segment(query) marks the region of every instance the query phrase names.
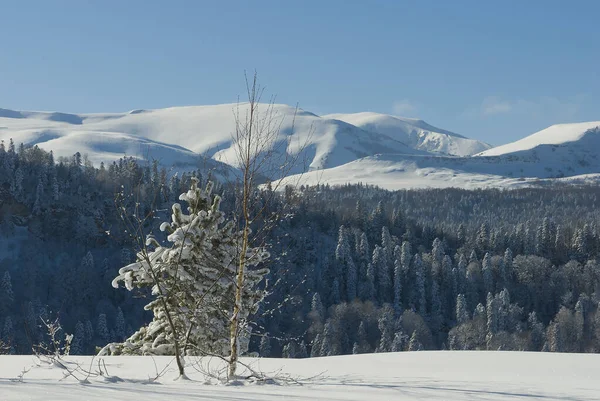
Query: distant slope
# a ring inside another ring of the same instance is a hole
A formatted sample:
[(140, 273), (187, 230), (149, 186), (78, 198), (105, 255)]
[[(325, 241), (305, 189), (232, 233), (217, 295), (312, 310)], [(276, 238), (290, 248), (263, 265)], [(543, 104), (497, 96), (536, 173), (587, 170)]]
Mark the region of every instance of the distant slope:
[(405, 118), (370, 112), (351, 114), (331, 114), (322, 117), (341, 120), (361, 128), (367, 131), (374, 132), (388, 136), (404, 143), (413, 148), (425, 151), (460, 156), (469, 156), (489, 149), (491, 146), (483, 142), (466, 138), (460, 135), (432, 126), (421, 120)]
[[(600, 120), (593, 122), (588, 122), (568, 124), (560, 124), (551, 126), (543, 130), (533, 134), (515, 142), (489, 149), (478, 154), (478, 156), (494, 156), (523, 151), (532, 149), (540, 145), (561, 145), (578, 141), (585, 135), (586, 131), (600, 126)], [(600, 149), (596, 148), (597, 152)]]
[[(272, 129), (278, 129), (279, 135), (268, 152), (274, 151), (274, 168), (278, 169), (289, 155), (300, 161), (288, 174), (296, 181), (299, 173), (309, 171), (302, 179), (305, 184), (327, 183), (340, 184), (361, 182), (391, 189), (437, 187), (475, 188), (484, 186), (513, 187), (538, 184), (543, 180), (572, 177), (581, 177), (560, 182), (594, 182), (600, 172), (600, 129), (594, 129), (600, 122), (556, 125), (511, 144), (489, 149), (489, 145), (429, 125), (423, 121), (372, 113), (336, 114), (320, 117), (310, 112), (279, 104), (272, 106)], [(158, 160), (164, 165), (182, 169), (199, 167), (217, 168), (225, 172), (238, 165), (233, 138), (235, 127), (234, 112), (238, 112), (241, 119), (245, 119), (249, 106), (243, 103), (208, 106), (193, 106), (151, 110), (136, 110), (126, 113), (96, 114), (74, 114), (51, 112), (37, 112), (0, 109), (0, 139), (6, 142), (12, 137), (17, 144), (37, 145), (46, 150), (53, 150), (56, 156), (72, 156), (76, 151), (86, 155), (92, 163), (109, 162), (124, 156), (131, 156), (146, 160)], [(260, 104), (260, 112), (264, 114), (269, 105)], [(470, 155), (478, 152), (474, 157), (464, 157), (451, 155)]]
[[(248, 108), (245, 104), (228, 104), (223, 105), (178, 107), (154, 110), (136, 110), (128, 113), (114, 114), (75, 114), (14, 111), (3, 109), (0, 115), (0, 139), (14, 138), (15, 142), (24, 142), (31, 145), (36, 144), (59, 155), (70, 156), (76, 149), (89, 154), (90, 159), (96, 161), (115, 157), (119, 154), (139, 155), (169, 160), (186, 159), (190, 152), (200, 155), (204, 155), (233, 166), (237, 163), (232, 137), (235, 130), (234, 111), (238, 111), (241, 118), (245, 118)], [(283, 153), (296, 156), (311, 170), (338, 166), (363, 157), (390, 151), (396, 153), (417, 154), (421, 153), (388, 136), (363, 130), (343, 121), (322, 118), (314, 114), (285, 105), (273, 105), (273, 127), (279, 126), (280, 134), (274, 146)], [(293, 172), (305, 170), (301, 162)], [(268, 106), (263, 104), (260, 108), (265, 112)], [(303, 153), (297, 154), (301, 148)]]
[[(557, 145), (540, 145), (532, 149), (493, 156), (462, 157), (401, 155), (387, 154), (363, 158), (335, 168), (306, 174), (301, 179), (302, 184), (313, 185), (319, 183), (328, 183), (332, 185), (350, 183), (362, 183), (376, 185), (391, 190), (410, 188), (431, 188), (458, 187), (465, 188), (498, 187), (511, 188), (541, 184), (540, 179), (546, 180), (567, 177), (573, 177), (572, 183), (593, 182), (600, 170), (600, 129), (591, 129), (578, 136), (578, 140)], [(300, 177), (290, 177), (291, 183)], [(564, 178), (561, 182), (568, 183)]]

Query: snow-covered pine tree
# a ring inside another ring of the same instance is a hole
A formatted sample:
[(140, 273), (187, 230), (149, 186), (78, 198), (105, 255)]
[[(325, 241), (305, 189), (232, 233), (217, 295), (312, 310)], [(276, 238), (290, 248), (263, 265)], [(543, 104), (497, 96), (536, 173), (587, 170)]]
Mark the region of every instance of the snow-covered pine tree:
[(376, 352), (390, 352), (392, 347), (395, 329), (394, 311), (390, 304), (385, 304), (382, 309), (380, 316), (378, 320), (378, 327), (381, 333), (380, 337), (380, 341)]
[(491, 255), (488, 253), (486, 253), (483, 259), (482, 264), (482, 274), (484, 283), (484, 287), (486, 292), (494, 292), (494, 279), (491, 261)]
[(83, 355), (85, 352), (85, 327), (82, 322), (78, 321), (75, 327), (75, 332), (72, 339), (71, 343), (70, 352), (71, 355)]
[(400, 314), (402, 310), (402, 284), (404, 275), (402, 265), (402, 251), (400, 246), (396, 246), (394, 252), (394, 271), (393, 273), (394, 277), (393, 281), (394, 297), (393, 305), (395, 310), (397, 314)]
[(457, 324), (461, 324), (465, 323), (470, 319), (465, 296), (463, 294), (459, 294), (457, 297), (456, 304), (456, 320)]
[(271, 348), (269, 336), (263, 335), (260, 342), (259, 349), (259, 355), (262, 357), (269, 357), (271, 353)]
[(122, 341), (125, 337), (126, 333), (125, 320), (122, 310), (119, 306), (117, 309), (117, 314), (115, 320), (115, 326), (114, 330), (115, 336), (115, 341)]
[(108, 327), (106, 314), (100, 314), (98, 318), (96, 329), (96, 332), (99, 338), (103, 343), (109, 341), (110, 336)]
[[(147, 325), (142, 327), (122, 343), (108, 344), (100, 354), (200, 355), (213, 354), (227, 356), (230, 350), (230, 329), (229, 325), (235, 302), (235, 281), (241, 233), (234, 231), (233, 221), (226, 222), (224, 213), (219, 209), (221, 198), (212, 194), (212, 183), (208, 183), (205, 191), (198, 187), (198, 179), (191, 178), (191, 188), (178, 198), (188, 203), (188, 214), (184, 212), (178, 202), (173, 205), (171, 222), (162, 222), (160, 229), (169, 233), (167, 239), (171, 246), (161, 246), (153, 236), (148, 236), (145, 248), (138, 252), (136, 262), (121, 268), (112, 283), (116, 289), (122, 282), (128, 290), (147, 287), (152, 289), (153, 300), (144, 308), (153, 312), (153, 320)], [(240, 355), (247, 351), (250, 331), (247, 320), (248, 316), (257, 310), (258, 304), (264, 297), (264, 291), (257, 288), (258, 284), (269, 271), (265, 269), (252, 269), (270, 256), (263, 248), (248, 247), (246, 254), (245, 284), (239, 316), (242, 336), (239, 342)], [(179, 373), (184, 374), (182, 365)]]
[(11, 310), (14, 299), (14, 293), (12, 287), (12, 282), (10, 272), (6, 270), (0, 282), (0, 314), (4, 315), (8, 315)]
[(415, 329), (412, 334), (409, 341), (408, 351), (418, 351), (422, 350), (422, 345), (419, 339), (417, 331)]
[(415, 272), (415, 280), (414, 297), (413, 302), (416, 307), (419, 314), (423, 317), (426, 313), (426, 305), (425, 282), (425, 274), (424, 267), (422, 261), (421, 256), (417, 253), (414, 258), (413, 264)]

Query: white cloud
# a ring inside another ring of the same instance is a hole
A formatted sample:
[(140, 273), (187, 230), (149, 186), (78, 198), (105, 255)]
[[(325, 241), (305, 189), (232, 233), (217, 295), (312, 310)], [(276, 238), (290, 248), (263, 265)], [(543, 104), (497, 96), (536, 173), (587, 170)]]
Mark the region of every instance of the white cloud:
[(404, 100), (397, 101), (393, 103), (392, 110), (394, 114), (405, 117), (416, 112), (418, 110), (417, 109), (416, 105), (407, 99), (402, 99)]
[(491, 115), (502, 114), (510, 112), (514, 107), (507, 101), (501, 99), (497, 97), (488, 97), (483, 100), (481, 107), (481, 113), (484, 115)]
[(550, 118), (559, 122), (568, 122), (577, 116), (585, 99), (584, 95), (579, 95), (568, 99), (560, 99), (553, 97), (542, 97), (535, 99), (520, 99), (508, 100), (495, 96), (489, 96), (484, 99), (480, 105), (467, 108), (462, 114), (462, 116), (470, 119), (484, 119), (504, 114), (505, 115), (518, 116), (533, 119), (546, 119)]

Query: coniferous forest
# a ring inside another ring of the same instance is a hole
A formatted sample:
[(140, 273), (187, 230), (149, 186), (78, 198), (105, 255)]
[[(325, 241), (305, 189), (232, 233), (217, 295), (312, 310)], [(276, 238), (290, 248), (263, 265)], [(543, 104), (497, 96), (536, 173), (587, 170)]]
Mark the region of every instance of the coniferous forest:
[[(407, 190), (391, 192), (364, 185), (338, 187), (320, 186), (283, 190), (268, 207), (279, 210), (285, 206), (286, 216), (266, 234), (270, 254), (265, 301), (255, 315), (249, 350), (263, 356), (304, 357), (359, 353), (442, 349), (469, 350), (516, 350), (562, 352), (600, 352), (600, 234), (599, 187), (590, 186), (557, 186), (512, 190)], [(128, 158), (96, 168), (77, 152), (72, 158), (55, 160), (52, 154), (35, 147), (16, 146), (12, 143), (0, 144), (0, 340), (9, 346), (8, 353), (28, 354), (44, 335), (40, 320), (58, 317), (65, 331), (73, 334), (71, 354), (93, 354), (107, 343), (122, 341), (152, 318), (143, 308), (150, 293), (112, 288), (111, 283), (120, 268), (135, 261), (135, 234), (124, 228), (117, 209), (137, 210), (154, 217), (146, 223), (159, 242), (166, 239), (158, 227), (194, 176), (204, 185), (212, 175), (201, 169), (176, 175), (154, 163), (141, 163)], [(221, 208), (226, 214), (235, 209), (234, 189), (216, 180), (213, 192), (222, 196)], [(255, 195), (270, 197), (269, 188)]]

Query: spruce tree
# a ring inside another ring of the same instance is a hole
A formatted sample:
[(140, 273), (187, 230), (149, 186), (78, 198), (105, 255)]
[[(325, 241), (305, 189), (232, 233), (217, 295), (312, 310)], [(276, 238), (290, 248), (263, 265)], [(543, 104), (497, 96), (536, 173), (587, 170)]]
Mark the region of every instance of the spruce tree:
[(408, 351), (418, 351), (422, 350), (422, 345), (419, 339), (417, 331), (415, 329), (412, 334), (409, 341)]
[(456, 320), (458, 325), (465, 323), (469, 320), (469, 313), (467, 308), (467, 304), (465, 296), (463, 294), (459, 294), (457, 297), (456, 304)]
[[(142, 327), (122, 343), (109, 344), (100, 353), (125, 354), (176, 355), (181, 375), (183, 375), (183, 366), (179, 358), (184, 355), (215, 354), (225, 356), (230, 352), (230, 322), (235, 300), (235, 281), (241, 233), (234, 231), (234, 221), (226, 222), (224, 213), (220, 209), (221, 197), (212, 195), (212, 182), (203, 190), (197, 186), (198, 180), (192, 177), (190, 190), (180, 195), (179, 199), (188, 203), (187, 215), (182, 209), (179, 203), (173, 204), (171, 222), (162, 222), (160, 229), (167, 232), (170, 246), (161, 246), (153, 236), (148, 236), (147, 246), (138, 252), (136, 262), (121, 268), (112, 285), (117, 288), (121, 282), (130, 291), (136, 288), (152, 288), (153, 299), (145, 308), (153, 313), (153, 320), (147, 325)], [(264, 269), (252, 269), (270, 256), (264, 249), (247, 247), (246, 256), (245, 282), (239, 318), (241, 322), (241, 337), (238, 343), (240, 355), (248, 349), (250, 329), (247, 319), (250, 314), (256, 312), (259, 302), (264, 298), (264, 292), (256, 287), (269, 270)]]
[(415, 272), (415, 278), (414, 297), (413, 301), (416, 307), (419, 314), (424, 317), (426, 313), (426, 304), (425, 281), (425, 273), (423, 263), (421, 258), (419, 254), (417, 253), (414, 258), (414, 262), (413, 264)]
[(14, 300), (14, 293), (12, 287), (12, 282), (10, 272), (6, 270), (0, 283), (0, 314), (5, 315), (9, 314), (12, 309), (12, 305)]
[(75, 331), (72, 338), (70, 350), (70, 354), (75, 355), (84, 355), (86, 347), (85, 346), (85, 328), (82, 322), (78, 321), (75, 327)]
[(393, 302), (394, 308), (397, 314), (400, 314), (402, 310), (402, 284), (404, 275), (402, 265), (402, 251), (400, 246), (396, 246), (394, 253), (395, 258), (394, 265), (394, 278), (393, 282), (394, 294), (394, 298)]
[(125, 319), (121, 308), (119, 307), (118, 306), (115, 321), (115, 326), (114, 330), (115, 336), (115, 341), (119, 342), (124, 340), (126, 334)]
[(260, 343), (259, 346), (259, 355), (262, 357), (269, 357), (271, 354), (271, 349), (270, 340), (266, 335), (262, 335)]

